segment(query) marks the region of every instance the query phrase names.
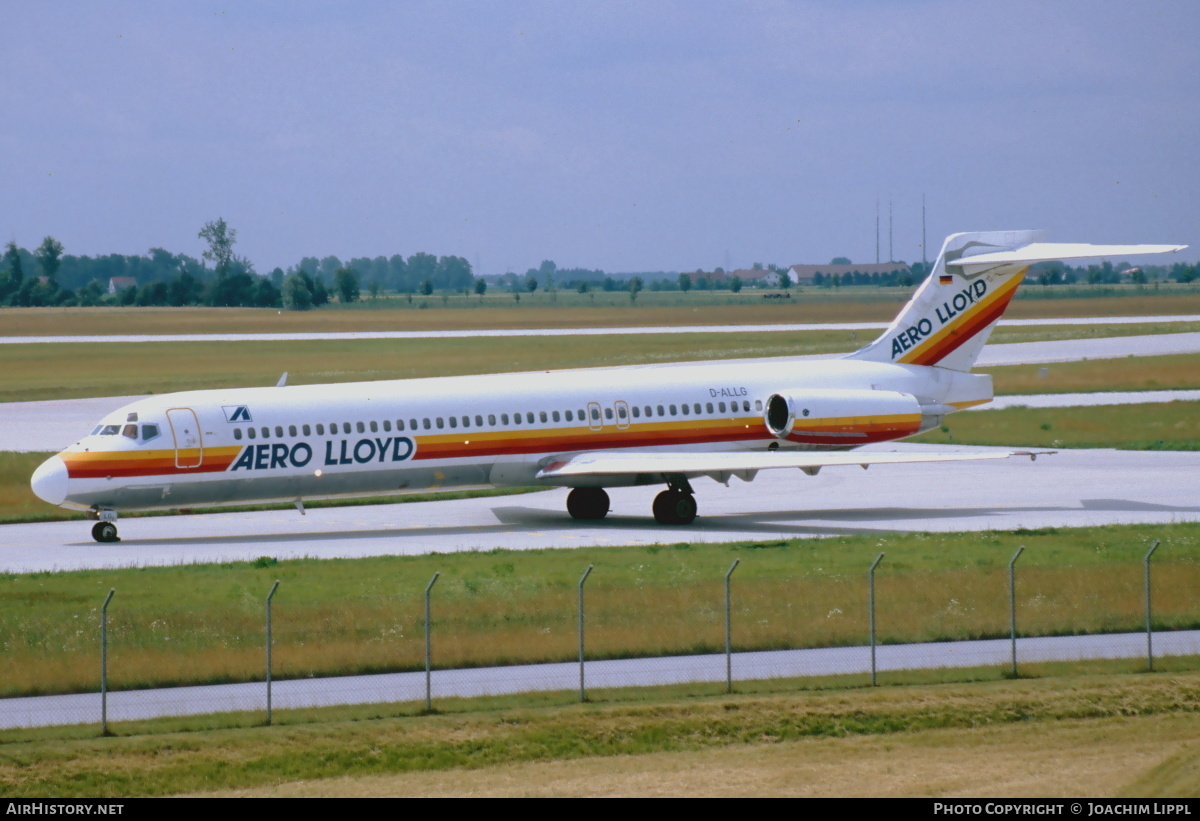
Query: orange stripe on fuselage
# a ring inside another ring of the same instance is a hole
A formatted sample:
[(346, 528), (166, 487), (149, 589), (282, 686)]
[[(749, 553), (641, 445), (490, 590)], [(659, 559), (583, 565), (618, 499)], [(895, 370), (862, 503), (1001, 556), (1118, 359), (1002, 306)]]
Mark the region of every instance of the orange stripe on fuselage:
[(919, 346), (896, 361), (903, 364), (934, 365), (1002, 316), (1026, 272), (1022, 271), (1003, 284), (999, 289), (948, 325), (944, 327)]
[[(240, 447), (204, 448), (202, 464), (191, 468), (176, 467), (176, 450), (89, 452), (65, 452), (60, 455), (67, 467), (69, 479), (174, 475), (178, 474), (224, 472), (241, 451)], [(199, 449), (187, 449), (179, 451), (179, 461), (184, 464), (194, 463), (200, 453)]]

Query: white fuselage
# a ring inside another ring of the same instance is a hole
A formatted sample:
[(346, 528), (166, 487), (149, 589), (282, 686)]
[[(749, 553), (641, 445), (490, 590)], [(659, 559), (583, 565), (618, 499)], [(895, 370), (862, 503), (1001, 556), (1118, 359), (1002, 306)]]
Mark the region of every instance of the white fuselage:
[[(98, 511), (167, 508), (394, 493), (457, 486), (560, 484), (575, 486), (616, 486), (665, 482), (654, 472), (569, 480), (537, 477), (540, 468), (553, 459), (596, 451), (711, 451), (783, 449), (841, 450), (913, 434), (939, 423), (944, 412), (991, 399), (991, 378), (929, 367), (833, 359), (816, 361), (781, 359), (746, 363), (699, 363), (301, 386), (194, 391), (145, 398), (111, 413), (92, 433), (62, 452), (34, 477), (39, 495), (64, 506)], [(781, 391), (815, 398), (813, 416), (784, 435), (764, 424), (764, 402)], [(902, 397), (876, 411), (863, 411), (860, 403), (838, 401), (843, 392), (866, 392), (883, 397)]]

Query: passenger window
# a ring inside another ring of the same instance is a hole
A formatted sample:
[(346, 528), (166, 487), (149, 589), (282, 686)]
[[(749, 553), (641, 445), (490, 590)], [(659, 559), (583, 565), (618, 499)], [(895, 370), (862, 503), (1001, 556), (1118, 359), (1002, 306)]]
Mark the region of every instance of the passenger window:
[(404, 420), (400, 419), (396, 419), (396, 431), (402, 431), (405, 429)]
[(270, 431), (269, 427), (263, 426), (261, 429), (262, 438), (267, 439), (270, 435)]
[(307, 437), (311, 435), (311, 428), (309, 424), (304, 424), (302, 427), (302, 431), (303, 435)]
[(556, 410), (552, 412), (552, 419), (555, 423), (560, 421), (560, 412)]
[(233, 437), (234, 435), (235, 440), (241, 440), (243, 437), (242, 430), (239, 428), (235, 428), (233, 432)]
[(670, 415), (674, 416), (677, 415), (677, 409), (675, 405), (671, 404), (669, 407)]
[(755, 407), (756, 411), (760, 411), (760, 413), (763, 409), (762, 402), (761, 400), (755, 400)]
[(573, 421), (573, 414), (571, 410), (567, 410), (565, 413), (565, 418), (567, 422)]
[(384, 420), (382, 423), (382, 428), (384, 432), (391, 432), (391, 424), (390, 420)]
[[(414, 431), (418, 430), (418, 420), (414, 418), (410, 420), (410, 429)], [(427, 420), (424, 428), (428, 429), (429, 426)]]
[(475, 417), (475, 423), (477, 427), (483, 427), (483, 421), (482, 416), (477, 414)]
[(431, 427), (431, 422), (429, 418), (423, 418), (423, 425), (424, 429), (429, 430)]
[(548, 420), (547, 412), (541, 411), (539, 414), (540, 421), (545, 424)]
[(634, 418), (640, 418), (640, 410), (638, 406), (634, 405), (631, 409)]
[(590, 409), (591, 411), (591, 417), (592, 421), (600, 421), (599, 409), (594, 407)]
[(713, 404), (710, 402), (706, 404), (706, 410), (708, 414), (712, 414), (714, 413), (714, 409)]
[(626, 409), (624, 405), (617, 406), (617, 414), (619, 419), (624, 420), (627, 418), (627, 414)]
[(252, 440), (256, 438), (256, 430), (250, 426), (247, 431), (248, 438)]
[(701, 413), (701, 407), (700, 403), (695, 403), (693, 407), (694, 413), (698, 415)]
[(502, 412), (501, 417), (501, 424), (505, 425), (509, 425), (509, 419), (508, 414)]
[(365, 433), (365, 427), (363, 421), (358, 421), (356, 424), (358, 434), (359, 433)]
[(297, 437), (297, 429), (294, 425), (290, 425), (288, 429), (289, 435), (291, 437)]
[[(457, 428), (457, 417), (449, 417), (449, 423), (451, 428)], [(441, 426), (440, 423), (441, 420), (439, 418), (439, 427)]]
[(681, 405), (681, 410), (683, 415), (688, 415), (689, 413), (689, 407), (686, 403)]
[(444, 421), (442, 417), (436, 417), (436, 426), (439, 430), (444, 428)]
[(159, 436), (159, 429), (157, 425), (151, 424), (142, 425), (142, 439), (147, 441)]
[(723, 401), (718, 403), (719, 412), (724, 413), (726, 412), (726, 409), (725, 404)]
[(496, 426), (496, 418), (494, 414), (489, 414), (487, 418), (488, 418), (488, 422), (489, 426)]
[(317, 435), (322, 436), (324, 435), (324, 426), (321, 422), (316, 425), (316, 431)]
[(275, 426), (275, 433), (277, 438), (283, 438), (283, 430), (282, 426)]
[(379, 430), (377, 422), (373, 419), (369, 424), (370, 430), (372, 433), (376, 433)]
[(526, 417), (528, 424), (534, 424), (535, 420), (534, 413), (532, 412), (527, 412)]
[(581, 409), (577, 411), (577, 418), (581, 421), (585, 421), (586, 417), (584, 410)]
[(657, 410), (658, 416), (665, 416), (664, 406), (660, 404), (660, 405), (657, 406)]
[(462, 425), (465, 429), (470, 427), (470, 416), (462, 416)]

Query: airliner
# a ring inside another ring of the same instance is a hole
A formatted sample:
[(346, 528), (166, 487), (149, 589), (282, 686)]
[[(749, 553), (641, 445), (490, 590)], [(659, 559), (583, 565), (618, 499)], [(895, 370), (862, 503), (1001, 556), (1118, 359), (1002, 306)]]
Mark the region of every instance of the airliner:
[(1040, 231), (955, 233), (946, 239), (932, 271), (881, 336), (856, 352), (825, 360), (779, 358), (747, 363), (711, 362), (316, 385), (267, 387), (187, 391), (144, 398), (108, 414), (88, 435), (42, 464), (31, 477), (32, 490), (48, 503), (82, 511), (95, 522), (91, 533), (96, 542), (116, 542), (119, 512), (288, 501), (304, 513), (304, 500), (386, 494), (461, 486), (559, 486), (571, 488), (565, 507), (574, 519), (601, 520), (609, 513), (608, 487), (666, 486), (652, 501), (653, 516), (662, 525), (689, 525), (698, 513), (692, 481), (705, 476), (727, 485), (731, 478), (750, 482), (762, 470), (792, 468), (813, 475), (827, 467), (1036, 456), (1026, 451), (952, 452), (856, 452), (863, 445), (901, 439), (938, 427), (951, 412), (986, 403), (993, 397), (991, 376), (970, 371), (1030, 265), (1041, 261), (1175, 252), (1187, 246), (1046, 244)]

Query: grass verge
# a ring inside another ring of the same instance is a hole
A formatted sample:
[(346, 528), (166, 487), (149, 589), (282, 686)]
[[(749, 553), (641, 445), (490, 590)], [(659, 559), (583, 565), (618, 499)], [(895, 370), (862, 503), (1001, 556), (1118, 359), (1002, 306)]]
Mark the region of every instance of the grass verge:
[[(201, 726), (169, 732), (145, 726), (154, 735), (122, 735), (112, 738), (74, 738), (64, 729), (9, 738), (0, 751), (0, 790), (5, 796), (94, 797), (150, 796), (269, 786), (302, 781), (450, 770), (469, 771), (525, 763), (682, 753), (816, 740), (870, 737), (912, 739), (932, 731), (978, 733), (982, 728), (1020, 727), (1031, 741), (1067, 722), (1130, 722), (1156, 718), (1193, 718), (1200, 709), (1200, 674), (1104, 675), (947, 685), (919, 685), (797, 694), (752, 694), (681, 699), (649, 690), (641, 703), (540, 706), (536, 703), (485, 706), (480, 712), (412, 716), (411, 707), (383, 706), (350, 714), (331, 709), (294, 723), (295, 716), (280, 713), (281, 726), (210, 730)], [(1175, 794), (1197, 788), (1197, 772), (1178, 769), (1187, 757), (1168, 759), (1176, 771), (1158, 777)], [(1155, 724), (1148, 722), (1144, 731), (1153, 735)]]
[(942, 427), (906, 441), (934, 444), (989, 445), (1040, 448), (1114, 448), (1132, 450), (1200, 450), (1200, 402), (1175, 401), (1166, 403), (1057, 408), (1036, 408), (1014, 407), (998, 410), (983, 410), (953, 414)]
[(1144, 623), (1141, 557), (1152, 538), (1163, 542), (1155, 557), (1154, 629), (1200, 628), (1194, 593), (1200, 586), (1200, 523), (959, 534), (903, 534), (770, 542), (459, 553), (342, 560), (262, 560), (221, 564), (0, 575), (0, 642), (9, 670), (0, 686), (2, 696), (93, 691), (99, 663), (99, 607), (110, 587), (118, 591), (109, 610), (109, 682), (112, 689), (260, 680), (262, 673), (263, 599), (275, 579), (283, 582), (274, 600), (274, 677), (284, 679), (424, 669), (423, 590), (435, 571), (441, 574), (434, 596), (436, 643), (433, 666), (451, 668), (572, 660), (577, 652), (576, 597), (578, 576), (589, 563), (596, 567), (587, 584), (588, 654), (594, 659), (720, 652), (723, 648), (723, 575), (733, 559), (740, 559), (734, 590), (734, 642), (738, 651), (859, 645), (867, 640), (866, 569), (881, 550), (889, 557), (876, 579), (878, 636), (883, 644), (1008, 636), (1007, 561), (1023, 545), (1018, 602), (1023, 636), (1137, 631)]

